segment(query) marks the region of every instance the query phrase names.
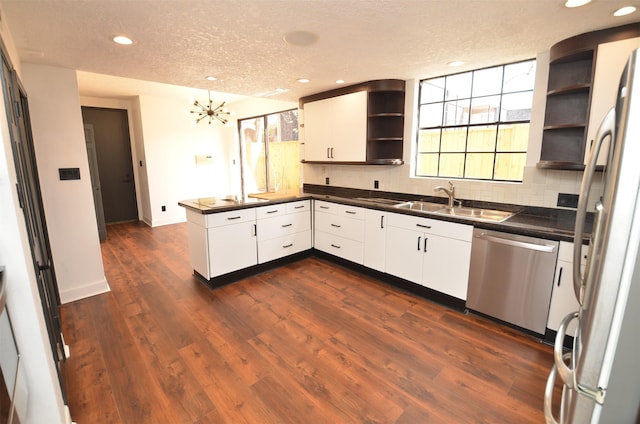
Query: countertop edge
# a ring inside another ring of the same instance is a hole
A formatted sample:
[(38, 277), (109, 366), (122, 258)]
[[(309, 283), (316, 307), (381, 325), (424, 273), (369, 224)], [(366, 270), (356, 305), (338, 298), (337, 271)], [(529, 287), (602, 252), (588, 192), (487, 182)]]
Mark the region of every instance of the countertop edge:
[[(202, 214), (211, 214), (258, 207), (304, 200), (324, 200), (336, 203), (361, 207), (365, 208), (446, 221), (469, 225), (479, 228), (490, 230), (499, 231), (552, 240), (563, 241), (572, 243), (575, 237), (567, 231), (557, 228), (523, 224), (518, 217), (521, 213), (524, 217), (531, 207), (505, 204), (504, 209), (516, 212), (512, 217), (502, 222), (487, 222), (426, 212), (421, 212), (398, 208), (369, 200), (360, 200), (353, 198), (313, 193), (304, 193), (299, 195), (273, 200), (262, 200), (218, 206), (196, 206), (195, 200), (187, 200), (178, 202), (179, 206), (191, 211)], [(588, 243), (589, 234), (584, 234), (583, 243)]]

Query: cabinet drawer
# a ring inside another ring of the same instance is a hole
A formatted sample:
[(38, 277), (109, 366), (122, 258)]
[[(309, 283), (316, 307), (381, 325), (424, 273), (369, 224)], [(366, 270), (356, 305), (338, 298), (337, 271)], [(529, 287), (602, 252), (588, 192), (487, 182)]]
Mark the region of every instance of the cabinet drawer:
[(287, 212), (287, 204), (277, 204), (275, 205), (265, 206), (256, 208), (256, 217), (259, 219), (264, 218), (268, 218), (276, 216), (283, 215)]
[(364, 221), (354, 219), (344, 216), (321, 212), (316, 212), (315, 217), (315, 229), (326, 233), (333, 234), (349, 239), (360, 242), (364, 242)]
[(311, 226), (309, 212), (302, 212), (300, 213), (289, 214), (267, 218), (258, 219), (257, 224), (257, 235), (258, 241), (272, 239), (278, 237), (303, 231), (310, 230)]
[(434, 219), (391, 213), (388, 219), (389, 226), (401, 228), (414, 231), (421, 231), (426, 233), (470, 242), (472, 240), (473, 226)]
[(364, 248), (363, 243), (341, 237), (333, 234), (329, 234), (321, 231), (315, 231), (315, 248), (325, 252), (359, 264), (363, 264)]
[[(558, 261), (563, 261), (573, 263), (573, 243), (561, 241), (560, 244), (558, 254)], [(582, 245), (581, 254), (581, 265), (585, 265), (589, 248), (589, 245)]]
[(299, 201), (287, 203), (286, 206), (286, 213), (297, 213), (306, 211), (310, 210), (310, 200), (302, 200), (304, 201)]
[(329, 213), (337, 215), (341, 215), (356, 219), (365, 220), (365, 213), (366, 209), (358, 207), (323, 201), (319, 201), (315, 200), (315, 210), (321, 212)]
[(239, 223), (244, 222), (255, 220), (256, 213), (254, 208), (250, 208), (246, 209), (236, 210), (233, 211), (210, 214), (206, 215), (206, 226), (207, 228)]
[(263, 263), (307, 250), (311, 248), (311, 230), (307, 230), (301, 232), (267, 240), (258, 243), (258, 262)]

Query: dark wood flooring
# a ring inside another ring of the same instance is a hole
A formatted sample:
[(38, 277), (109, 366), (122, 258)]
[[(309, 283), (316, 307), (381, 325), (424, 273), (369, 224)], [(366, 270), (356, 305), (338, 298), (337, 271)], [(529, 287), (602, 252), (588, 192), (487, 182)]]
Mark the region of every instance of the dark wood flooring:
[(108, 240), (102, 244), (103, 260), (111, 292), (63, 305), (62, 313), (64, 336), (72, 351), (67, 363), (68, 399), (73, 419), (80, 424), (117, 423), (542, 423), (543, 388), (552, 360), (552, 348), (521, 333), (473, 315), (465, 315), (325, 261), (313, 257), (213, 290), (196, 281), (189, 266), (186, 223), (153, 228), (135, 222), (108, 226)]

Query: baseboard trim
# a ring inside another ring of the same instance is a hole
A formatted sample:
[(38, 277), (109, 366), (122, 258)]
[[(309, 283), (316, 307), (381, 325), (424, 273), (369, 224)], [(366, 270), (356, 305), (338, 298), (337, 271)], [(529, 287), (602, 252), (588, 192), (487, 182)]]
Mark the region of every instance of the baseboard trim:
[(67, 290), (61, 290), (60, 293), (61, 303), (64, 304), (89, 297), (105, 293), (111, 291), (105, 276), (103, 279), (78, 287)]

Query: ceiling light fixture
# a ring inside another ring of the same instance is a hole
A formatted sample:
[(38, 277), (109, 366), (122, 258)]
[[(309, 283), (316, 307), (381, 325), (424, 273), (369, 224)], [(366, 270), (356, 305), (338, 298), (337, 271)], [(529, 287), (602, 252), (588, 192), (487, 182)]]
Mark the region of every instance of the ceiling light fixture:
[(344, 80), (340, 79), (339, 79), (335, 81), (337, 85), (338, 84), (344, 84), (345, 82)]
[(214, 76), (206, 76), (205, 79), (209, 81), (215, 81), (218, 79)]
[(119, 36), (114, 36), (112, 40), (116, 43), (122, 45), (132, 45), (133, 43), (132, 39), (129, 38), (129, 37), (122, 35), (117, 35)]
[(211, 91), (209, 89), (208, 94), (208, 104), (204, 105), (195, 100), (193, 106), (199, 109), (194, 110), (190, 110), (190, 113), (198, 115), (194, 123), (195, 125), (204, 119), (208, 118), (208, 122), (210, 125), (212, 121), (218, 121), (223, 124), (227, 124), (228, 120), (228, 116), (232, 113), (225, 108), (226, 101), (224, 101), (216, 107), (211, 107), (213, 106), (213, 102), (210, 95)]
[(310, 81), (309, 79), (305, 78), (299, 78), (297, 81), (297, 82), (302, 83), (309, 83)]
[(448, 66), (455, 67), (457, 67), (462, 65), (465, 63), (462, 61), (453, 61), (448, 63)]
[(637, 8), (633, 6), (628, 6), (617, 9), (613, 14), (613, 16), (618, 17), (625, 16), (635, 12)]
[(569, 8), (573, 8), (582, 6), (587, 4), (591, 2), (591, 0), (567, 0), (565, 3), (565, 7)]

